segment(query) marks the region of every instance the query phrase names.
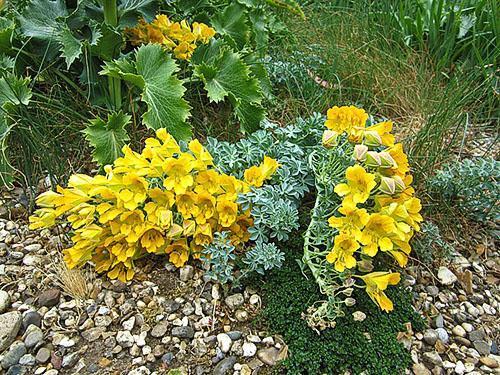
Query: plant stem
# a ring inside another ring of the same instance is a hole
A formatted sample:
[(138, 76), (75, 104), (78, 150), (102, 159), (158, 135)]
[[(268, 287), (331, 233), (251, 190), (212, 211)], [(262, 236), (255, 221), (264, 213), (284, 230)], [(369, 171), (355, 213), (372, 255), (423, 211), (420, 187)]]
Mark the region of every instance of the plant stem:
[[(108, 86), (111, 104), (114, 109), (117, 110), (121, 109), (122, 105), (121, 86), (121, 79), (114, 77), (108, 77)], [(104, 18), (105, 23), (110, 26), (114, 28), (118, 25), (117, 4), (116, 0), (103, 0)]]

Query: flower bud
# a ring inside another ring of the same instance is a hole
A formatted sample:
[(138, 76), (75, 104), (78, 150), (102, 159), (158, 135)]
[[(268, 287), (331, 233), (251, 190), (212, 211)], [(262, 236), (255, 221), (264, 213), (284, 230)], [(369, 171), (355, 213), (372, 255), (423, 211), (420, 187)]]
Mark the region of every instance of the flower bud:
[(356, 300), (353, 298), (349, 297), (344, 300), (345, 305), (349, 307), (352, 306), (354, 306), (356, 304)]
[(343, 285), (348, 288), (353, 286), (355, 283), (355, 279), (351, 277), (349, 278), (345, 280), (344, 279)]
[(322, 145), (326, 148), (331, 148), (337, 145), (337, 140), (339, 133), (335, 131), (331, 130), (325, 130), (322, 137)]
[(396, 163), (392, 156), (387, 152), (381, 152), (380, 151), (379, 156), (381, 160), (381, 167), (386, 168), (391, 168), (397, 165), (396, 164)]
[(360, 144), (354, 147), (354, 154), (353, 156), (356, 161), (363, 162), (366, 160), (366, 155), (368, 151), (368, 147), (364, 145)]
[(362, 260), (357, 262), (357, 266), (359, 271), (364, 272), (371, 272), (373, 269), (373, 265), (370, 259), (362, 259)]
[(366, 155), (366, 165), (373, 167), (380, 167), (382, 163), (381, 159), (378, 153), (374, 151), (368, 151)]
[(392, 179), (394, 180), (396, 187), (395, 189), (396, 193), (400, 193), (404, 191), (406, 189), (406, 185), (400, 176), (393, 176)]
[(345, 296), (349, 297), (351, 296), (354, 289), (351, 287), (349, 288), (347, 288), (342, 291), (342, 292)]
[(380, 136), (377, 132), (373, 131), (366, 131), (364, 134), (364, 143), (367, 145), (377, 147), (382, 145), (382, 140)]
[(381, 191), (386, 194), (391, 195), (395, 194), (396, 192), (396, 184), (395, 180), (389, 177), (382, 177), (380, 185), (380, 191)]

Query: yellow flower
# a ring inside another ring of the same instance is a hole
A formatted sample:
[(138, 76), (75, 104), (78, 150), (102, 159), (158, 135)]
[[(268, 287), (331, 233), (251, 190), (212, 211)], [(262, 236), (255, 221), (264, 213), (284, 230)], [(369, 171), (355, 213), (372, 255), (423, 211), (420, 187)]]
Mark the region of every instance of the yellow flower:
[(391, 169), (395, 174), (403, 178), (405, 174), (409, 172), (410, 168), (409, 167), (408, 157), (406, 155), (403, 150), (402, 144), (398, 143), (392, 147), (387, 150), (392, 157), (396, 163), (396, 167)]
[(392, 121), (385, 121), (373, 125), (366, 128), (365, 133), (365, 140), (367, 136), (367, 133), (369, 137), (371, 132), (375, 132), (379, 136), (381, 141), (380, 143), (385, 146), (390, 147), (394, 146), (395, 137), (391, 133), (393, 126)]
[(167, 246), (165, 251), (169, 256), (169, 261), (177, 267), (179, 268), (184, 266), (187, 261), (189, 257), (189, 249), (186, 240), (182, 239), (174, 242)]
[(363, 252), (371, 257), (375, 256), (379, 248), (383, 251), (387, 251), (392, 250), (393, 246), (390, 236), (396, 232), (396, 226), (394, 220), (389, 216), (377, 213), (371, 215), (362, 232), (360, 238), (360, 242), (364, 245)]
[(221, 187), (219, 182), (220, 178), (219, 174), (215, 170), (210, 169), (210, 170), (200, 172), (196, 177), (196, 181), (197, 187), (196, 185), (195, 190), (198, 194), (199, 192), (206, 191), (211, 194), (216, 194), (221, 191)]
[(42, 228), (47, 228), (55, 225), (56, 220), (57, 216), (55, 210), (50, 208), (42, 208), (35, 211), (33, 215), (29, 217), (29, 229), (34, 230)]
[(238, 205), (234, 202), (227, 200), (219, 200), (216, 206), (219, 218), (220, 224), (224, 227), (229, 227), (236, 221), (238, 212)]
[(347, 183), (343, 183), (336, 185), (334, 191), (340, 196), (345, 196), (349, 194), (349, 196), (353, 203), (364, 203), (370, 197), (370, 193), (376, 185), (375, 179), (375, 175), (368, 173), (361, 165), (356, 165), (347, 168), (346, 175)]
[(196, 195), (198, 211), (199, 211), (195, 219), (198, 224), (202, 224), (206, 223), (208, 219), (214, 216), (216, 211), (215, 208), (216, 200), (208, 191), (199, 190), (198, 194)]
[(176, 204), (178, 212), (180, 212), (184, 218), (196, 217), (199, 213), (199, 208), (197, 204), (198, 200), (196, 194), (192, 192), (188, 192), (181, 194), (177, 195), (176, 200)]
[(345, 216), (340, 217), (332, 216), (328, 220), (330, 226), (339, 230), (339, 232), (347, 233), (359, 240), (361, 235), (361, 231), (368, 221), (369, 221), (370, 215), (365, 208), (357, 208), (355, 204), (348, 200), (344, 200), (343, 204), (337, 211)]
[(213, 165), (213, 159), (211, 155), (208, 151), (204, 149), (200, 142), (196, 139), (189, 142), (189, 148), (197, 160), (196, 169), (199, 171), (206, 170), (208, 167)]
[(213, 237), (212, 236), (212, 231), (211, 227), (209, 223), (204, 223), (206, 224), (198, 225), (196, 228), (193, 238), (194, 243), (197, 245), (207, 245), (211, 243)]
[(384, 292), (387, 289), (388, 285), (395, 285), (399, 283), (400, 279), (400, 273), (380, 272), (372, 272), (372, 273), (359, 277), (365, 282), (366, 286), (366, 291), (372, 300), (379, 305), (382, 310), (388, 312), (393, 310), (393, 305), (392, 301), (388, 298)]
[(357, 241), (348, 235), (343, 233), (336, 236), (334, 242), (334, 246), (331, 252), (327, 255), (326, 260), (330, 263), (334, 263), (335, 270), (339, 272), (343, 272), (347, 268), (352, 268), (356, 266), (356, 260), (353, 255), (356, 250), (360, 247)]
[(147, 252), (152, 253), (159, 253), (162, 248), (165, 244), (165, 240), (162, 233), (156, 229), (152, 228), (145, 232), (142, 236), (140, 241), (142, 246)]
[(193, 158), (189, 155), (183, 154), (177, 159), (171, 158), (164, 163), (164, 170), (168, 177), (164, 180), (163, 185), (166, 189), (173, 190), (177, 194), (182, 194), (193, 184), (194, 180), (192, 174), (190, 173), (192, 170), (194, 165)]
[(327, 111), (327, 119), (324, 125), (329, 129), (341, 133), (346, 132), (350, 133), (354, 128), (364, 128), (369, 115), (362, 109), (357, 108), (353, 106), (341, 106), (343, 107), (334, 106)]
[(258, 166), (253, 166), (246, 170), (245, 169), (244, 175), (245, 181), (250, 185), (257, 187), (261, 187), (265, 180), (269, 179), (276, 171), (280, 164), (275, 160), (265, 155), (263, 162)]
[(119, 191), (119, 192), (116, 196), (118, 201), (118, 205), (123, 205), (126, 209), (131, 210), (135, 210), (140, 204), (144, 202), (147, 196), (148, 183), (144, 177), (140, 177), (133, 173), (128, 173), (122, 177), (122, 183), (125, 188)]

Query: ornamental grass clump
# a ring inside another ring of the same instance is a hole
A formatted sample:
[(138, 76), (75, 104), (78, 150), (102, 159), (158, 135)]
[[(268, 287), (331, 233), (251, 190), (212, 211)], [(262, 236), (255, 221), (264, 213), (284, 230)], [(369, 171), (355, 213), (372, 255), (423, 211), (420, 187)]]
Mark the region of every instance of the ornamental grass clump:
[(30, 229), (52, 227), (60, 217), (65, 217), (72, 229), (71, 236), (74, 245), (64, 251), (64, 259), (70, 268), (79, 267), (90, 261), (94, 263), (98, 272), (106, 272), (110, 278), (128, 281), (134, 276), (134, 261), (148, 254), (168, 254), (170, 262), (180, 268), (191, 258), (199, 258), (205, 246), (211, 243), (215, 232), (227, 232), (232, 245), (237, 246), (247, 242), (250, 237), (248, 230), (253, 221), (248, 210), (243, 210), (237, 202), (238, 196), (249, 192), (253, 182), (261, 183), (272, 176), (279, 166), (275, 160), (266, 157), (260, 166), (252, 168), (251, 181), (244, 181), (218, 171), (213, 163), (211, 154), (196, 140), (190, 141), (187, 147), (181, 147), (164, 128), (157, 130), (155, 138), (148, 138), (141, 153), (134, 152), (128, 145), (123, 147), (123, 156), (104, 168), (106, 175), (91, 176), (80, 174), (72, 175), (66, 188), (58, 186), (57, 192), (49, 191), (40, 195), (37, 200), (39, 208), (30, 219)]
[(322, 293), (327, 296), (327, 300), (318, 302), (308, 310), (307, 318), (310, 325), (322, 328), (334, 326), (336, 317), (343, 315), (343, 306), (357, 303), (351, 296), (353, 288), (364, 288), (371, 299), (385, 312), (393, 311), (394, 305), (384, 292), (389, 286), (399, 284), (400, 274), (387, 269), (376, 269), (388, 263), (373, 260), (384, 255), (391, 256), (401, 268), (406, 266), (411, 249), (409, 242), (422, 220), (420, 200), (414, 196), (415, 191), (411, 186), (412, 181), (408, 159), (400, 143), (396, 143), (392, 132), (392, 122), (388, 121), (367, 125), (370, 116), (363, 110), (352, 106), (332, 107), (327, 113), (326, 130), (323, 135), (324, 151), (312, 153), (310, 159), (311, 168), (314, 172), (318, 194), (310, 225), (306, 233), (303, 262), (310, 267)]
[(211, 38), (216, 34), (215, 30), (203, 23), (195, 22), (190, 26), (185, 19), (180, 22), (171, 22), (165, 14), (159, 14), (151, 23), (147, 23), (144, 19), (140, 20), (137, 26), (126, 30), (127, 35), (133, 45), (138, 45), (150, 43), (154, 43), (159, 44), (168, 50), (172, 50), (176, 58), (184, 60), (189, 60), (199, 43), (207, 44)]

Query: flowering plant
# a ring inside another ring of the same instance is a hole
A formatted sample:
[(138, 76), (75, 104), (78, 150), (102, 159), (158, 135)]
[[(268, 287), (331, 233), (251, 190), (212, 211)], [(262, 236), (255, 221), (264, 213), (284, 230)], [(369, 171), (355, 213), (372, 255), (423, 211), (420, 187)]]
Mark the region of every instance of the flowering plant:
[(212, 242), (214, 232), (228, 232), (231, 245), (239, 245), (249, 240), (250, 236), (248, 229), (253, 223), (249, 210), (243, 210), (237, 202), (238, 195), (245, 194), (256, 181), (260, 184), (272, 176), (279, 166), (273, 159), (265, 157), (261, 166), (252, 167), (251, 178), (245, 181), (217, 171), (210, 154), (197, 140), (190, 141), (185, 151), (164, 128), (157, 130), (155, 138), (148, 138), (141, 153), (134, 152), (129, 146), (123, 146), (124, 155), (105, 167), (106, 176), (98, 175), (93, 177), (82, 174), (72, 175), (66, 188), (58, 187), (57, 192), (49, 191), (42, 194), (37, 198), (38, 209), (30, 219), (30, 229), (52, 227), (60, 216), (65, 216), (71, 226), (73, 246), (64, 251), (64, 258), (71, 269), (92, 260), (98, 272), (107, 272), (108, 277), (128, 281), (134, 276), (134, 261), (149, 253), (169, 255), (169, 260), (177, 267), (182, 267), (190, 257), (199, 258), (204, 247)]
[[(352, 107), (333, 107), (327, 112), (326, 129), (323, 135), (324, 151), (312, 153), (310, 159), (311, 168), (314, 172), (318, 194), (311, 221), (305, 236), (304, 263), (310, 267), (322, 291), (328, 298), (308, 310), (308, 320), (311, 325), (323, 328), (334, 325), (335, 317), (343, 315), (342, 306), (355, 304), (355, 300), (351, 296), (354, 287), (364, 288), (373, 301), (384, 311), (393, 311), (393, 304), (383, 291), (389, 286), (397, 284), (400, 279), (399, 273), (387, 271), (374, 271), (372, 260), (380, 254), (390, 255), (402, 267), (406, 266), (411, 249), (409, 242), (422, 220), (420, 200), (414, 196), (414, 190), (411, 186), (412, 179), (408, 161), (401, 144), (396, 143), (392, 132), (392, 122), (386, 121), (367, 126), (369, 116), (364, 110)], [(357, 280), (363, 285), (356, 285)]]
[(143, 18), (136, 27), (127, 29), (126, 32), (132, 44), (137, 45), (151, 43), (161, 44), (165, 49), (173, 51), (176, 58), (184, 60), (189, 60), (197, 46), (197, 43), (207, 44), (211, 38), (215, 35), (215, 30), (203, 23), (195, 22), (190, 26), (185, 19), (180, 22), (171, 22), (165, 14), (159, 14), (151, 23), (147, 23)]

